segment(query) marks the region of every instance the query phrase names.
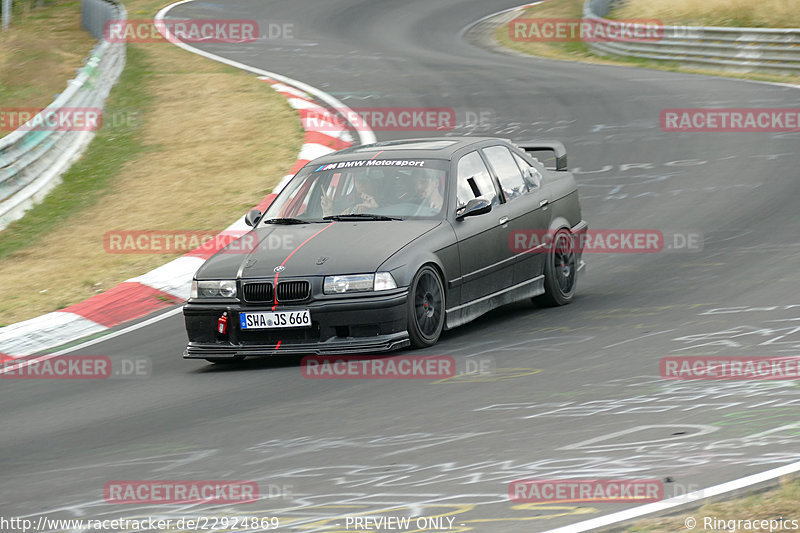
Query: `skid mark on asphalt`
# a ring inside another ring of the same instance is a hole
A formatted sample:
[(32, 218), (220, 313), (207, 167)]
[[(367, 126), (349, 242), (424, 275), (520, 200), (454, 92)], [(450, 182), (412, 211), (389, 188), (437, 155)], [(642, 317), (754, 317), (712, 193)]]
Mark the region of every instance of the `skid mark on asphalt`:
[[(560, 458), (559, 452), (580, 452), (580, 455), (564, 457), (573, 464), (574, 474), (623, 476), (638, 472), (668, 476), (679, 470), (684, 474), (720, 464), (751, 467), (780, 465), (800, 460), (797, 444), (800, 440), (800, 423), (796, 423), (796, 413), (800, 403), (800, 387), (789, 381), (761, 382), (684, 382), (666, 381), (656, 377), (641, 376), (614, 380), (604, 383), (588, 383), (580, 389), (594, 391), (590, 400), (580, 401), (522, 402), (490, 404), (474, 410), (498, 417), (510, 417), (520, 421), (542, 422), (552, 420), (574, 425), (589, 419), (608, 429), (599, 435), (567, 444), (550, 454)], [(706, 419), (703, 424), (686, 424), (687, 414), (702, 413)], [(767, 406), (771, 412), (770, 418), (752, 417), (752, 411)], [(615, 430), (615, 421), (625, 420), (625, 428)], [(605, 391), (616, 396), (597, 399)], [(651, 424), (654, 416), (661, 424)]]
[[(712, 194), (753, 191), (764, 186), (766, 182), (744, 179), (739, 183), (730, 181), (722, 185), (709, 186), (681, 185), (680, 179), (690, 179), (692, 184), (695, 182), (697, 173), (709, 165), (718, 165), (724, 161), (732, 168), (731, 175), (736, 175), (735, 169), (745, 161), (754, 159), (761, 160), (773, 160), (796, 156), (789, 151), (770, 154), (755, 154), (731, 156), (707, 160), (693, 159), (656, 162), (629, 161), (623, 163), (607, 164), (596, 167), (576, 167), (572, 169), (578, 183), (582, 201), (590, 202), (600, 199), (604, 201), (658, 198), (672, 198), (685, 195)], [(573, 144), (586, 145), (607, 143), (607, 138), (594, 142), (575, 140)], [(653, 191), (653, 185), (664, 182), (675, 184), (661, 190)], [(628, 142), (641, 139), (639, 134), (634, 138), (621, 140)]]
[(542, 369), (530, 368), (495, 368), (490, 373), (482, 374), (479, 372), (468, 372), (454, 375), (454, 376), (435, 381), (431, 384), (460, 384), (477, 383), (496, 382), (509, 380), (524, 377), (541, 373)]
[(795, 322), (800, 314), (800, 305), (796, 304), (774, 306), (739, 306), (715, 307), (698, 313), (698, 319), (702, 321), (702, 328), (697, 327), (701, 324), (687, 325), (684, 329), (685, 334), (672, 339), (678, 346), (671, 352), (684, 354), (689, 351), (693, 355), (714, 355), (722, 353), (728, 356), (752, 355), (757, 356), (796, 355), (800, 346), (800, 324)]

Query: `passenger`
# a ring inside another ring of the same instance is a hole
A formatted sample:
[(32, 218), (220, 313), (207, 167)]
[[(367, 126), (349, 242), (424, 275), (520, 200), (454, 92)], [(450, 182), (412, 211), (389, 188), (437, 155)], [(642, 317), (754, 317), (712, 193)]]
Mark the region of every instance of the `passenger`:
[(417, 195), (420, 200), (420, 207), (417, 214), (433, 214), (430, 212), (438, 213), (442, 208), (444, 201), (441, 191), (441, 183), (442, 172), (430, 169), (421, 169), (415, 173), (415, 187)]

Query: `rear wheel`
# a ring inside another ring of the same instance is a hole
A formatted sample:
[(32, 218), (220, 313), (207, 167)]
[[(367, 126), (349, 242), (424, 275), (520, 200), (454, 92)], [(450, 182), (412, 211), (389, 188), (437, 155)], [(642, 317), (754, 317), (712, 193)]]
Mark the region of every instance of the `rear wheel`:
[(545, 293), (538, 297), (534, 298), (534, 302), (540, 304), (548, 306), (558, 306), (565, 305), (571, 302), (575, 294), (577, 279), (577, 258), (572, 234), (567, 229), (561, 229), (554, 234), (551, 247), (546, 260), (544, 285)]
[(408, 330), (412, 346), (418, 348), (431, 346), (437, 342), (443, 328), (445, 312), (445, 298), (443, 284), (438, 273), (433, 267), (426, 265), (419, 270), (412, 281), (408, 297)]

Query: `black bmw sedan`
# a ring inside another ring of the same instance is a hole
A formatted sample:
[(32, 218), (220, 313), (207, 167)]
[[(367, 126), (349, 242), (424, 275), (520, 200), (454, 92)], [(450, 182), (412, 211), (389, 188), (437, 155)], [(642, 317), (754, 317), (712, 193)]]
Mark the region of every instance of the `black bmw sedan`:
[[(263, 214), (253, 209), (245, 219), (254, 229), (210, 258), (196, 273), (184, 312), (189, 341), (184, 357), (227, 363), (244, 357), (289, 354), (377, 353), (408, 346), (425, 347), (436, 343), (442, 331), (459, 326), (501, 305), (532, 298), (548, 305), (567, 305), (574, 297), (578, 274), (582, 266), (580, 237), (589, 229), (581, 214), (575, 179), (567, 169), (565, 148), (560, 142), (548, 141), (515, 144), (500, 138), (450, 137), (383, 142), (349, 148), (310, 162), (287, 184)], [(550, 154), (547, 167), (533, 155)]]

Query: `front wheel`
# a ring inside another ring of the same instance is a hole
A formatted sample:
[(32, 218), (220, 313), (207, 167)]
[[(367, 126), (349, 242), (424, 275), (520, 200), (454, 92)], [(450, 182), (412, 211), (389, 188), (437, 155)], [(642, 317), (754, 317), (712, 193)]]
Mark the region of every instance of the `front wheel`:
[(433, 267), (426, 265), (418, 271), (411, 283), (408, 298), (408, 330), (411, 343), (414, 348), (422, 348), (434, 345), (438, 340), (444, 325), (445, 307), (445, 298), (443, 284), (438, 273)]
[(560, 229), (554, 235), (551, 247), (546, 260), (544, 285), (545, 293), (538, 297), (534, 298), (534, 302), (549, 306), (558, 306), (565, 305), (571, 302), (575, 294), (577, 279), (577, 258), (572, 234), (565, 229)]

